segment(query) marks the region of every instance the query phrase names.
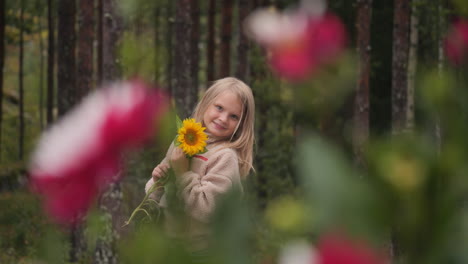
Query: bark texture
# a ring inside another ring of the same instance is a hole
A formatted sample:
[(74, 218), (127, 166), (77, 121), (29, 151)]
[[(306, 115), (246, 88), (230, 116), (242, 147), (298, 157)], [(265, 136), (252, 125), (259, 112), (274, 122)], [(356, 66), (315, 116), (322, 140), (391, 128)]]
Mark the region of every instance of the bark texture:
[(0, 162), (1, 160), (1, 156), (2, 144), (1, 146), (2, 138), (3, 114), (3, 88), (4, 70), (3, 72), (5, 57), (5, 13), (6, 15), (5, 8), (5, 1), (0, 1)]
[(406, 130), (408, 127), (407, 108), (408, 104), (408, 75), (409, 42), (410, 20), (410, 0), (395, 0), (394, 5), (394, 14), (393, 43), (392, 76), (392, 133), (400, 133)]
[(353, 141), (354, 157), (357, 164), (361, 166), (365, 166), (364, 155), (364, 148), (369, 136), (369, 92), (370, 70), (370, 53), (371, 49), (370, 42), (370, 29), (372, 13), (372, 0), (357, 0), (357, 19), (356, 23), (357, 31), (357, 50), (359, 61), (358, 70), (358, 81), (356, 89), (354, 107), (354, 118)]
[(54, 96), (54, 79), (55, 57), (55, 36), (54, 31), (55, 27), (54, 18), (54, 11), (53, 0), (48, 0), (48, 48), (47, 55), (48, 53), (47, 60), (47, 105), (46, 116), (47, 124), (49, 125), (53, 122)]
[(213, 81), (215, 78), (216, 73), (215, 72), (215, 46), (216, 48), (215, 38), (216, 32), (215, 34), (216, 14), (216, 1), (214, 0), (209, 0), (208, 13), (208, 18), (207, 53), (207, 81)]
[(189, 39), (191, 35), (191, 0), (178, 0), (175, 9), (175, 19), (174, 32), (175, 42), (173, 46), (173, 66), (172, 93), (175, 100), (178, 114), (182, 119), (190, 116), (197, 100), (196, 95), (196, 91), (193, 85), (191, 73), (191, 45)]
[(250, 2), (247, 0), (238, 0), (238, 21), (239, 41), (237, 49), (237, 58), (236, 77), (248, 83), (249, 81), (247, 78), (249, 75), (248, 50), (249, 52), (249, 41), (244, 33), (243, 26), (244, 19), (246, 18), (250, 11), (250, 5), (249, 7)]
[(80, 7), (78, 25), (79, 25), (78, 50), (78, 76), (77, 81), (78, 95), (80, 98), (87, 94), (90, 90), (92, 86), (93, 82), (93, 54), (94, 32), (94, 0), (80, 0)]
[(223, 0), (221, 8), (222, 8), (221, 13), (221, 37), (220, 50), (219, 59), (220, 57), (219, 66), (220, 72), (218, 77), (221, 78), (225, 77), (230, 76), (230, 66), (231, 62), (230, 58), (231, 48), (232, 24), (233, 4), (233, 0)]

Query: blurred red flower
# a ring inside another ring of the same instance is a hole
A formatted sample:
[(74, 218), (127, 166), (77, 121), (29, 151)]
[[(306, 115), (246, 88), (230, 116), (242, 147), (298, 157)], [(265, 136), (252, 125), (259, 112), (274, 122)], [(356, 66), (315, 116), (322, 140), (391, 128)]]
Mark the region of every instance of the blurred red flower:
[(156, 89), (152, 89), (141, 81), (128, 81), (114, 84), (97, 90), (83, 100), (81, 104), (68, 113), (41, 136), (37, 148), (33, 154), (29, 171), (32, 189), (42, 196), (46, 210), (55, 221), (64, 225), (73, 224), (84, 215), (98, 195), (111, 183), (119, 179), (121, 166), (120, 157), (124, 151), (140, 146), (154, 134), (160, 117), (164, 114), (167, 107), (167, 101), (163, 93)]
[(382, 264), (389, 263), (384, 255), (378, 253), (364, 243), (351, 240), (347, 237), (335, 234), (329, 234), (322, 237), (317, 246), (318, 256), (319, 260), (318, 263), (323, 264)]
[(445, 40), (445, 51), (449, 61), (454, 65), (459, 65), (463, 63), (467, 59), (468, 53), (468, 21), (460, 19), (453, 24)]
[(249, 35), (268, 50), (270, 64), (273, 70), (280, 76), (292, 81), (300, 81), (310, 77), (319, 66), (334, 61), (341, 53), (344, 49), (346, 44), (346, 32), (343, 24), (339, 18), (331, 14), (327, 14), (312, 16), (305, 13), (300, 10), (294, 13), (283, 13), (281, 14), (267, 10), (258, 10), (250, 15), (246, 20), (246, 28)]

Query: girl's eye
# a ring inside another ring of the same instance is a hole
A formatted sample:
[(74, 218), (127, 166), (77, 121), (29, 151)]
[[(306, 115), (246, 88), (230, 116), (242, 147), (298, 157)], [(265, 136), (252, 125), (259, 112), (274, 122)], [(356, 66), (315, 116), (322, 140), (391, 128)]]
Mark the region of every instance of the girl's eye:
[(232, 115), (231, 118), (237, 121), (238, 119), (239, 121), (239, 117), (236, 115)]
[(222, 106), (216, 105), (215, 106), (217, 110), (221, 110), (224, 108), (220, 107)]

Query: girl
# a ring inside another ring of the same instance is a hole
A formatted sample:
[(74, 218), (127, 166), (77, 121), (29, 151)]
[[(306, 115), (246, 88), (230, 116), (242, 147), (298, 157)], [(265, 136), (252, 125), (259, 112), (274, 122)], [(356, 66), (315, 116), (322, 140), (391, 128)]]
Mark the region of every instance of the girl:
[[(167, 153), (165, 159), (152, 171), (152, 177), (146, 185), (146, 192), (157, 181), (166, 174), (170, 167), (174, 170), (180, 197), (184, 203), (185, 213), (188, 217), (188, 223), (185, 227), (185, 232), (188, 236), (191, 246), (195, 246), (194, 250), (206, 248), (207, 237), (209, 234), (208, 225), (210, 217), (216, 207), (216, 200), (220, 195), (229, 191), (233, 186), (242, 190), (241, 180), (248, 175), (252, 165), (254, 134), (254, 122), (255, 106), (252, 91), (244, 82), (232, 77), (228, 77), (216, 81), (206, 92), (196, 107), (192, 116), (206, 128), (205, 132), (208, 134), (207, 149), (206, 153), (193, 157), (189, 167), (189, 162), (180, 148), (176, 147), (172, 144)], [(159, 202), (160, 206), (165, 209), (165, 226), (170, 235), (180, 236), (182, 231), (173, 223), (177, 222), (167, 205), (166, 196), (160, 191), (152, 194), (152, 198)]]

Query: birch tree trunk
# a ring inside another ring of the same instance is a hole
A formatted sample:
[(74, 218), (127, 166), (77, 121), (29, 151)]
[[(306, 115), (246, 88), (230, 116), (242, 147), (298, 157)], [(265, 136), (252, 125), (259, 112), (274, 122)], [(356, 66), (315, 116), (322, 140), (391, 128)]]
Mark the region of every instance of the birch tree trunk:
[(370, 69), (370, 52), (371, 48), (370, 43), (370, 29), (372, 13), (372, 0), (357, 0), (357, 20), (356, 24), (357, 28), (357, 51), (359, 59), (358, 74), (358, 80), (355, 97), (354, 108), (354, 118), (353, 141), (354, 156), (356, 164), (360, 166), (365, 166), (364, 155), (364, 147), (369, 137), (369, 91)]
[(392, 68), (392, 132), (396, 134), (401, 133), (408, 129), (408, 69), (409, 47), (410, 14), (410, 0), (395, 0), (394, 5), (393, 51)]

